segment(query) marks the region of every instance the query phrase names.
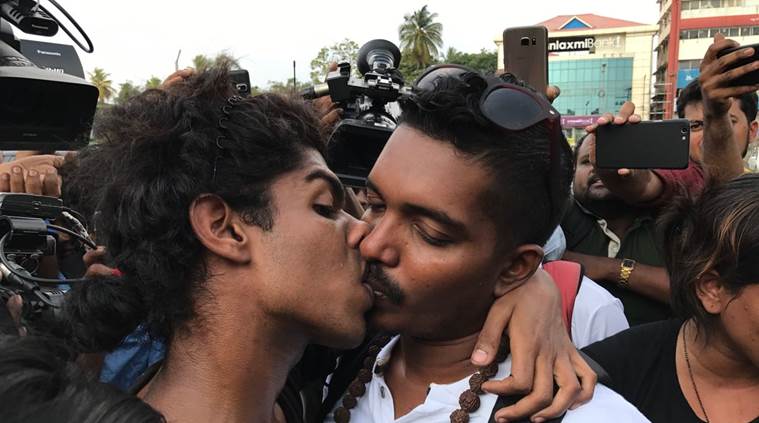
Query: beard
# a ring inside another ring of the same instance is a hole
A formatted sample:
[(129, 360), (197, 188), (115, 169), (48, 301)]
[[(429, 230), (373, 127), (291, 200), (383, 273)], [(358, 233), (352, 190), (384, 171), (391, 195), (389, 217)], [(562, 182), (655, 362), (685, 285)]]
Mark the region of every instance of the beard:
[(599, 177), (595, 175), (589, 176), (585, 190), (579, 193), (575, 191), (575, 199), (585, 208), (602, 218), (611, 215), (617, 215), (630, 209), (631, 207), (607, 188), (603, 184)]

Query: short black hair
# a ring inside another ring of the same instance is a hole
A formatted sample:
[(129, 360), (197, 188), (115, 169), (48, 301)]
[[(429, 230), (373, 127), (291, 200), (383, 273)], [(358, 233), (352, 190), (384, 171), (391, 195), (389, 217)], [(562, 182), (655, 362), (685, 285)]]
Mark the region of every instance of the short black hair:
[(493, 123), (482, 114), (479, 105), (480, 98), (488, 83), (503, 82), (527, 86), (508, 74), (497, 80), (472, 72), (459, 77), (442, 77), (436, 80), (434, 89), (421, 91), (403, 102), (400, 123), (415, 129), (432, 138), (452, 144), (458, 151), (484, 165), (492, 175), (492, 182), (483, 199), (484, 206), (489, 210), (502, 235), (501, 240), (507, 240), (514, 245), (529, 244), (544, 245), (559, 222), (567, 205), (572, 174), (571, 151), (560, 129), (558, 139), (551, 141), (552, 130), (544, 121), (520, 131), (509, 131)]
[(587, 133), (577, 140), (573, 149), (573, 159), (575, 167), (577, 166), (579, 158), (579, 151), (587, 138), (587, 137), (591, 134)]
[(163, 416), (138, 398), (120, 391), (113, 387), (97, 381), (94, 375), (87, 374), (75, 364), (76, 353), (65, 345), (61, 340), (29, 336), (23, 337), (5, 335), (0, 337), (0, 395), (3, 404), (0, 408), (0, 421), (5, 423), (82, 422), (122, 423), (154, 423), (165, 422)]
[[(681, 91), (676, 104), (678, 118), (685, 118), (685, 110), (686, 106), (696, 103), (701, 103), (703, 100), (700, 84), (698, 79), (694, 79)], [(757, 111), (759, 99), (756, 92), (749, 92), (737, 97), (740, 102), (740, 107), (746, 117), (749, 124), (755, 120), (757, 116)]]
[(90, 177), (101, 181), (98, 188), (88, 194), (96, 198), (90, 202), (98, 211), (98, 237), (125, 278), (98, 280), (75, 287), (69, 295), (64, 308), (75, 336), (85, 351), (100, 351), (112, 348), (139, 323), (145, 323), (154, 336), (168, 340), (191, 319), (200, 316), (195, 306), (208, 276), (204, 261), (205, 250), (192, 229), (189, 216), (190, 205), (201, 194), (213, 194), (221, 198), (250, 224), (270, 231), (276, 211), (271, 205), (269, 188), (277, 178), (301, 166), (308, 150), (324, 153), (325, 141), (319, 120), (313, 109), (301, 100), (273, 94), (265, 94), (238, 100), (231, 98), (237, 93), (230, 80), (228, 66), (217, 66), (165, 89), (149, 90), (120, 105), (110, 107), (96, 123), (95, 134), (100, 141), (81, 157), (74, 181)]
[(697, 283), (700, 277), (711, 271), (718, 272), (721, 282), (732, 292), (737, 294), (746, 286), (759, 283), (759, 184), (759, 174), (748, 174), (720, 185), (713, 185), (704, 190), (699, 198), (679, 198), (660, 218), (659, 226), (665, 241), (665, 261), (671, 284), (671, 304), (676, 313), (686, 319), (692, 318), (708, 334), (715, 328), (716, 318), (706, 311), (699, 299)]

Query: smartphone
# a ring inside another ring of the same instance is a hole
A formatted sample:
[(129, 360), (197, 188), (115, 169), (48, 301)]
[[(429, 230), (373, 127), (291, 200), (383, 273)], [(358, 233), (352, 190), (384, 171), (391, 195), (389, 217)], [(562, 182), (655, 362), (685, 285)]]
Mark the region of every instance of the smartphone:
[(249, 71), (242, 69), (230, 71), (229, 75), (231, 80), (233, 84), (237, 90), (240, 96), (245, 97), (251, 94), (251, 89)]
[[(754, 44), (725, 49), (717, 53), (717, 57), (719, 58), (736, 51), (748, 48), (753, 48), (754, 51), (753, 55), (739, 60), (735, 62), (728, 68), (725, 71), (746, 65), (752, 62), (759, 60), (759, 44)], [(755, 70), (732, 80), (729, 84), (731, 86), (750, 86), (759, 84), (759, 70)]]
[(606, 125), (598, 127), (596, 131), (596, 167), (601, 168), (617, 169), (621, 168), (638, 169), (683, 169), (688, 166), (689, 154), (690, 127), (688, 119), (677, 119), (661, 121), (645, 121), (637, 124), (615, 125)]
[(539, 93), (545, 93), (548, 82), (548, 31), (546, 27), (540, 26), (507, 28), (503, 33), (504, 63), (504, 69), (527, 83)]

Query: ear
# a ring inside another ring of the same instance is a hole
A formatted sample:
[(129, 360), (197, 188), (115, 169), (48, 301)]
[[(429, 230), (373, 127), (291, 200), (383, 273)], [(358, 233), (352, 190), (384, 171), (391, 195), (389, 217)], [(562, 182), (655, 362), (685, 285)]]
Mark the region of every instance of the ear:
[(750, 123), (749, 128), (749, 143), (755, 142), (757, 139), (757, 134), (759, 131), (759, 121), (755, 120)]
[(250, 239), (243, 229), (239, 218), (222, 198), (212, 194), (204, 194), (197, 197), (190, 206), (189, 217), (194, 232), (203, 246), (215, 255), (239, 264), (244, 264), (250, 262), (252, 258), (249, 248)]
[(727, 291), (724, 286), (719, 275), (716, 271), (712, 270), (699, 277), (696, 283), (696, 293), (704, 308), (708, 313), (716, 315), (720, 314), (725, 308), (732, 297)]
[(528, 280), (535, 272), (539, 266), (544, 256), (544, 251), (540, 246), (533, 244), (528, 244), (517, 247), (512, 258), (502, 270), (496, 283), (494, 290), (494, 296), (500, 297), (518, 287)]

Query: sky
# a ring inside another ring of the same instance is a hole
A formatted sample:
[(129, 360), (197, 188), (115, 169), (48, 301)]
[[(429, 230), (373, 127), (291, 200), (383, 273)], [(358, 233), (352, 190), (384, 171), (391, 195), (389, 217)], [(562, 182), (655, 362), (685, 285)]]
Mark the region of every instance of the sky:
[[(658, 17), (657, 0), (567, 0), (495, 1), (473, 0), (459, 1), (441, 0), (317, 1), (271, 0), (261, 1), (221, 0), (202, 1), (194, 0), (58, 0), (79, 23), (92, 39), (95, 49), (92, 55), (77, 49), (86, 73), (98, 66), (110, 74), (115, 87), (126, 81), (142, 84), (153, 75), (163, 79), (174, 71), (177, 54), (180, 49), (179, 68), (188, 67), (196, 54), (214, 55), (224, 50), (239, 58), (242, 67), (249, 70), (252, 84), (264, 87), (271, 81), (283, 81), (292, 76), (292, 61), (296, 61), (298, 81), (309, 79), (310, 63), (320, 49), (348, 37), (360, 45), (374, 38), (384, 38), (398, 44), (398, 28), (406, 14), (427, 5), (429, 10), (438, 14), (437, 21), (443, 24), (444, 52), (449, 46), (465, 52), (476, 52), (483, 48), (490, 50), (495, 48), (494, 40), (507, 27), (532, 25), (558, 15), (571, 15), (589, 13), (655, 25)], [(52, 38), (30, 36), (14, 28), (16, 35), (21, 38), (73, 44), (63, 32)], [(54, 8), (45, 0), (41, 2), (49, 9)]]

